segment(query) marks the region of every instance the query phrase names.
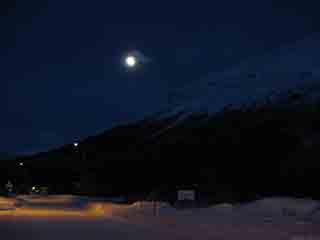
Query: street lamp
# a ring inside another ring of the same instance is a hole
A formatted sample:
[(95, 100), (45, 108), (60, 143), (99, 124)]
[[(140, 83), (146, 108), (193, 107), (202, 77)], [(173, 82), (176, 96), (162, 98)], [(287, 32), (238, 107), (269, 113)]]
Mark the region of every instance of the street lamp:
[(81, 161), (81, 153), (80, 149), (79, 144), (78, 142), (74, 142), (73, 145), (75, 149), (75, 152), (78, 153), (80, 157), (79, 158)]
[(73, 145), (75, 149), (76, 152), (78, 152), (80, 160), (81, 162), (81, 160), (85, 160), (85, 153), (83, 148), (81, 149), (78, 142), (74, 142)]

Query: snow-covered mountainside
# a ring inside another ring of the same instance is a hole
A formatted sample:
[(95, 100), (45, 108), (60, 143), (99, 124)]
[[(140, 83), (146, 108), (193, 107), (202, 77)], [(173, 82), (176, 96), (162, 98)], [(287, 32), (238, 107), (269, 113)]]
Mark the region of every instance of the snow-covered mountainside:
[(211, 73), (206, 77), (175, 91), (170, 94), (172, 105), (172, 112), (182, 111), (188, 113), (194, 113), (203, 112), (214, 113), (229, 105), (237, 106), (250, 104), (256, 102), (263, 101), (267, 98), (276, 98), (280, 97), (290, 89), (301, 88), (305, 86), (310, 90), (316, 85), (320, 84), (320, 34), (314, 34), (314, 35), (298, 41), (291, 45), (283, 47), (275, 51), (259, 57), (253, 57), (221, 72), (217, 73)]

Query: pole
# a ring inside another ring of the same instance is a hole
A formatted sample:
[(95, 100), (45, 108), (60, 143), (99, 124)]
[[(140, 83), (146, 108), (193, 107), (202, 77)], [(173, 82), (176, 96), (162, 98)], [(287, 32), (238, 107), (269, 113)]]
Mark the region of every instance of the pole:
[(153, 210), (154, 216), (157, 216), (157, 203), (154, 199), (153, 204)]

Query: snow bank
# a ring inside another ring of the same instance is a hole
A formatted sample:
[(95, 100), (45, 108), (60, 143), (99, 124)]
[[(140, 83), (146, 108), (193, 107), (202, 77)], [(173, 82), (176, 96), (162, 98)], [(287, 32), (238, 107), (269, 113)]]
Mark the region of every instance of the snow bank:
[(8, 198), (0, 197), (0, 211), (3, 210), (13, 210), (15, 207), (16, 201), (14, 199), (10, 198)]
[(22, 201), (26, 204), (62, 204), (71, 203), (80, 198), (75, 196), (69, 195), (47, 195), (49, 196), (43, 195), (19, 195), (17, 198), (17, 200)]
[(213, 206), (209, 208), (211, 211), (220, 212), (229, 212), (233, 211), (234, 207), (232, 204), (228, 203), (221, 203), (223, 204), (218, 204)]
[(53, 195), (49, 196), (35, 195), (21, 195), (16, 198), (16, 206), (20, 208), (32, 208), (37, 209), (35, 208), (58, 209), (78, 209), (85, 208), (86, 206), (90, 201), (88, 198), (69, 195)]
[[(108, 237), (112, 239), (139, 239), (312, 239), (306, 237), (315, 237), (313, 239), (320, 239), (320, 203), (309, 199), (275, 198), (268, 198), (249, 203), (236, 205), (225, 203), (212, 206), (208, 208), (197, 208), (178, 210), (163, 202), (157, 202), (155, 206), (153, 202), (137, 202), (133, 204), (119, 204), (105, 201), (105, 199), (71, 196), (19, 196), (20, 201), (24, 200), (24, 206), (16, 208), (11, 211), (0, 211), (0, 227), (3, 239), (104, 239)], [(0, 198), (0, 205), (7, 206), (14, 206), (16, 200), (7, 198)], [(70, 211), (69, 206), (77, 206), (77, 202), (85, 203), (82, 208)], [(265, 222), (265, 216), (270, 216), (270, 221)], [(157, 216), (153, 216), (155, 207)], [(309, 221), (303, 221), (307, 216)]]
[(142, 216), (154, 216), (155, 214), (160, 215), (158, 214), (165, 215), (174, 215), (178, 212), (177, 211), (176, 209), (170, 206), (170, 204), (163, 202), (157, 202), (139, 201), (141, 202), (136, 202), (130, 205), (122, 205), (114, 206), (114, 208), (113, 215), (127, 218), (131, 217)]
[(155, 215), (162, 217), (184, 218), (205, 219), (206, 222), (219, 221), (222, 217), (226, 220), (240, 218), (249, 218), (253, 217), (257, 219), (289, 219), (310, 220), (320, 222), (320, 202), (309, 199), (279, 198), (281, 197), (268, 198), (244, 204), (233, 205), (228, 203), (219, 204), (206, 208), (198, 208), (179, 210), (173, 207), (169, 203), (163, 202), (150, 202), (146, 201), (134, 203), (130, 205), (126, 204), (120, 204), (109, 201), (107, 198), (95, 198), (74, 196), (70, 195), (50, 196), (39, 196), (26, 195), (19, 196), (15, 199), (5, 198), (0, 198), (0, 210), (8, 210), (17, 208), (22, 209), (33, 209), (69, 211), (83, 211), (92, 214), (119, 217), (125, 219), (139, 217), (151, 217)]
[(246, 215), (264, 216), (277, 217), (295, 217), (304, 218), (310, 216), (320, 208), (320, 202), (308, 199), (281, 198), (267, 198), (239, 206), (238, 207), (237, 211)]
[(227, 203), (220, 204), (205, 208), (198, 208), (180, 210), (173, 208), (170, 204), (162, 202), (155, 203), (151, 202), (137, 202), (131, 205), (115, 205), (114, 215), (127, 218), (138, 216), (143, 216), (147, 217), (155, 214), (159, 216), (186, 217), (185, 218), (191, 217), (197, 219), (206, 219), (206, 221), (216, 221), (223, 217), (227, 219), (238, 218), (250, 218), (252, 217), (264, 219), (289, 219), (287, 218), (305, 220), (320, 220), (320, 202), (308, 199), (283, 198), (274, 198), (268, 198), (248, 203), (234, 205)]

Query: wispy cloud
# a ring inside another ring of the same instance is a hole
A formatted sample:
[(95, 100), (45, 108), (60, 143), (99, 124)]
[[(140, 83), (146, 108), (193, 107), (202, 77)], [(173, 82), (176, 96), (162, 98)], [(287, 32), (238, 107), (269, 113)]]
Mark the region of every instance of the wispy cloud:
[(129, 54), (137, 58), (139, 62), (144, 64), (148, 63), (152, 61), (151, 57), (146, 56), (145, 54), (138, 50), (134, 50), (130, 52), (129, 53)]

